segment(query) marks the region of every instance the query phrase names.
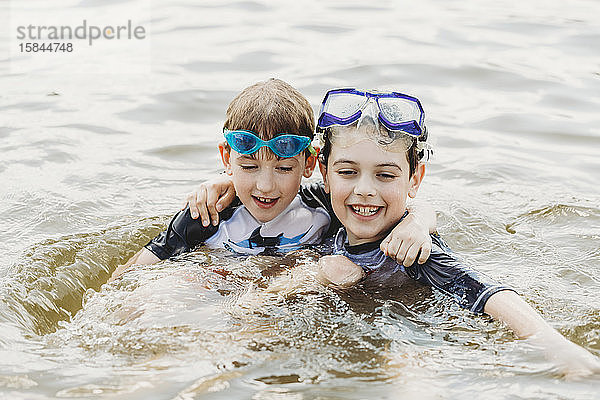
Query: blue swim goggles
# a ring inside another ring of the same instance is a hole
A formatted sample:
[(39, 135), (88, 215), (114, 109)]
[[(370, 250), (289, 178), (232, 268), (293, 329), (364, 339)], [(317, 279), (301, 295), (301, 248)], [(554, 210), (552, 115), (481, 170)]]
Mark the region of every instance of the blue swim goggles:
[(373, 108), (373, 114), (385, 128), (392, 132), (403, 132), (422, 141), (426, 140), (426, 129), (424, 123), (425, 116), (421, 103), (417, 98), (397, 92), (391, 92), (363, 91), (351, 88), (329, 90), (323, 100), (316, 128), (320, 130), (333, 126), (343, 126), (351, 124), (359, 120), (363, 114)]
[(235, 130), (233, 131), (225, 129), (224, 134), (226, 141), (232, 149), (241, 154), (252, 154), (262, 147), (267, 146), (273, 153), (279, 157), (284, 158), (294, 157), (306, 149), (308, 149), (313, 156), (317, 153), (311, 145), (311, 140), (309, 137), (290, 134), (282, 134), (267, 141), (262, 140), (254, 132), (243, 130)]

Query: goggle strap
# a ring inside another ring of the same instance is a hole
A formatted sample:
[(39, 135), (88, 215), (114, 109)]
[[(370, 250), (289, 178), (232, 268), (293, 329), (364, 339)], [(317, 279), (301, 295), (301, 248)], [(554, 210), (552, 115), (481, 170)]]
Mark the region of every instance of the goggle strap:
[(417, 145), (417, 151), (419, 152), (419, 156), (420, 156), (419, 162), (424, 163), (428, 163), (432, 159), (434, 154), (434, 150), (432, 146), (430, 144), (423, 142), (418, 142)]

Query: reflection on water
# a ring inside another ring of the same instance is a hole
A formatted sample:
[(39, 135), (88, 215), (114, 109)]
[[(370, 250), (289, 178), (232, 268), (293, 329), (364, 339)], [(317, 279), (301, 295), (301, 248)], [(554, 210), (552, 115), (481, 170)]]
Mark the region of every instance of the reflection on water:
[[(110, 272), (162, 229), (192, 186), (219, 173), (218, 143), (227, 103), (246, 85), (273, 76), (286, 80), (305, 93), (316, 111), (324, 91), (333, 86), (390, 87), (419, 97), (424, 105), (437, 156), (419, 193), (439, 211), (439, 229), (465, 262), (514, 287), (569, 339), (600, 355), (600, 262), (599, 107), (598, 5), (594, 1), (549, 2), (420, 2), (409, 7), (401, 3), (257, 1), (197, 2), (182, 0), (172, 4), (153, 2), (151, 23), (152, 74), (131, 75), (23, 74), (9, 72), (9, 61), (0, 57), (0, 224), (0, 252), (0, 391), (11, 399), (54, 398), (333, 398), (557, 398), (592, 399), (600, 385), (598, 378), (574, 382), (559, 381), (553, 368), (537, 351), (488, 318), (469, 315), (436, 292), (413, 286), (390, 299), (385, 292), (357, 290), (340, 293), (321, 287), (311, 278), (314, 255), (301, 253), (282, 259), (259, 257), (240, 259), (202, 248), (177, 259), (129, 271), (117, 282), (105, 284)], [(100, 1), (64, 2), (94, 14), (108, 5)], [(290, 285), (290, 275), (300, 279), (302, 285)], [(8, 32), (0, 32), (0, 43), (7, 43)], [(7, 6), (0, 3), (0, 23)], [(10, 60), (17, 69), (23, 59)]]

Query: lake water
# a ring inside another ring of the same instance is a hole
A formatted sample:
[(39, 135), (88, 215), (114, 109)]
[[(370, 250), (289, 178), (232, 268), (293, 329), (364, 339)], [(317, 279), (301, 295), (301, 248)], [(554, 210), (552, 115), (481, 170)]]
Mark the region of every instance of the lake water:
[[(426, 110), (429, 130), (437, 152), (419, 194), (438, 210), (439, 231), (466, 263), (513, 287), (567, 338), (600, 356), (600, 30), (598, 1), (379, 1), (179, 1), (151, 3), (150, 14), (139, 22), (148, 28), (147, 72), (79, 73), (69, 61), (43, 68), (0, 52), (0, 315), (0, 391), (6, 399), (90, 398), (95, 399), (230, 399), (491, 398), (598, 399), (600, 378), (565, 382), (536, 349), (490, 319), (467, 313), (439, 294), (417, 289), (392, 300), (374, 293), (337, 293), (309, 283), (295, 291), (271, 292), (265, 289), (293, 266), (301, 275), (315, 259), (310, 253), (282, 259), (260, 258), (236, 259), (202, 248), (183, 257), (129, 272), (117, 283), (105, 284), (111, 272), (164, 227), (190, 189), (221, 172), (215, 144), (220, 137), (226, 106), (238, 91), (255, 82), (276, 76), (299, 88), (317, 111), (321, 97), (330, 87), (390, 88), (420, 97)], [(52, 3), (93, 18), (106, 14), (117, 2), (60, 0)], [(15, 45), (14, 32), (0, 29), (1, 50)], [(11, 2), (0, 2), (0, 20), (6, 28)], [(19, 15), (33, 18), (41, 10), (24, 10)]]

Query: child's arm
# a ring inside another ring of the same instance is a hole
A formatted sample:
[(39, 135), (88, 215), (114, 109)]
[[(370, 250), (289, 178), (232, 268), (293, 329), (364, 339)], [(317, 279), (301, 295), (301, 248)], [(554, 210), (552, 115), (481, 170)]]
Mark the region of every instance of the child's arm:
[(149, 265), (157, 263), (161, 259), (145, 248), (143, 248), (134, 255), (124, 264), (117, 267), (107, 282), (112, 282), (128, 269), (131, 265), (136, 264)]
[[(495, 319), (504, 323), (515, 332), (518, 337), (526, 338), (544, 350), (546, 358), (555, 363), (567, 377), (580, 377), (600, 372), (600, 360), (583, 348), (568, 340), (544, 321), (542, 317), (516, 293), (510, 290), (502, 290), (490, 296), (485, 303), (483, 311)], [(319, 269), (316, 278), (322, 284), (339, 288), (347, 288), (354, 285), (364, 278), (365, 274), (362, 268), (344, 256), (339, 255), (321, 257), (318, 264)]]
[(133, 264), (150, 265), (162, 260), (190, 251), (196, 246), (204, 242), (218, 230), (218, 226), (202, 226), (199, 222), (191, 217), (189, 210), (186, 209), (179, 212), (172, 218), (166, 230), (155, 237), (133, 256), (123, 265), (118, 267), (111, 276), (109, 282), (114, 280), (119, 276)]
[(417, 280), (435, 287), (453, 297), (463, 307), (467, 308), (476, 313), (483, 312), (506, 324), (520, 337), (527, 338), (544, 349), (547, 358), (552, 361), (568, 376), (587, 375), (600, 372), (600, 361), (584, 349), (569, 341), (548, 325), (539, 314), (522, 299), (518, 294), (483, 275), (461, 264), (456, 258), (441, 238), (435, 238), (436, 246), (429, 260), (423, 265), (416, 264), (406, 269), (407, 274)]
[(528, 304), (517, 294), (511, 291), (501, 291), (492, 295), (487, 301), (484, 307), (484, 312), (498, 320), (503, 322), (514, 331), (516, 335), (522, 338), (527, 338), (533, 343), (540, 346), (544, 349), (547, 358), (552, 361), (569, 377), (584, 376), (600, 372), (600, 360), (583, 348), (568, 340), (552, 327)]

